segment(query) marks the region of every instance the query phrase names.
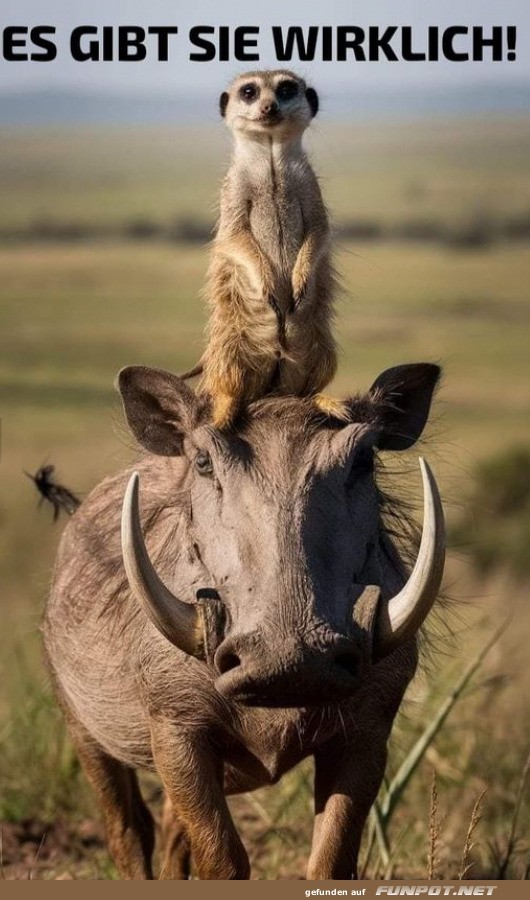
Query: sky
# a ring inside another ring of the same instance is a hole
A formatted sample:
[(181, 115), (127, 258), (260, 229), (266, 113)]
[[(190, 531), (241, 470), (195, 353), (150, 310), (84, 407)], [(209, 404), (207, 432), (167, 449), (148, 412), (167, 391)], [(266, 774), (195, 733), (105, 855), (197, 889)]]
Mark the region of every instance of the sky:
[[(0, 28), (15, 25), (53, 25), (57, 27), (58, 58), (52, 62), (9, 62), (0, 58), (0, 90), (60, 88), (113, 91), (174, 93), (189, 90), (216, 91), (236, 74), (250, 67), (264, 68), (277, 65), (271, 38), (271, 25), (310, 25), (411, 25), (420, 42), (428, 26), (469, 25), (514, 25), (518, 28), (516, 61), (474, 63), (426, 62), (292, 62), (291, 66), (324, 90), (335, 90), (341, 85), (362, 89), (415, 86), (444, 88), (530, 81), (530, 0), (365, 0), (361, 3), (354, 0), (266, 0), (262, 4), (243, 0), (80, 0), (0, 0)], [(178, 25), (179, 31), (168, 63), (149, 59), (142, 62), (75, 62), (70, 56), (69, 37), (73, 28), (80, 25)], [(235, 61), (198, 63), (189, 61), (188, 31), (194, 25), (259, 26), (260, 62), (252, 65)]]

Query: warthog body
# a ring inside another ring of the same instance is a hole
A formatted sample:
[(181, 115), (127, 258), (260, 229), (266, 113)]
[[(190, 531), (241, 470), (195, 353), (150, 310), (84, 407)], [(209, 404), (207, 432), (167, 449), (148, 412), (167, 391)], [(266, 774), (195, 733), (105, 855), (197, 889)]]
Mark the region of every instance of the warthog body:
[[(409, 579), (382, 521), (381, 498), (374, 477), (373, 449), (403, 449), (412, 445), (424, 427), (439, 370), (434, 365), (400, 366), (380, 376), (368, 396), (350, 401), (350, 424), (327, 419), (307, 401), (281, 398), (256, 402), (235, 431), (224, 434), (207, 425), (207, 411), (178, 377), (137, 367), (121, 372), (120, 387), (131, 429), (149, 453), (137, 467), (141, 482), (141, 522), (153, 568), (145, 552), (136, 516), (137, 480), (129, 485), (123, 523), (124, 557), (120, 543), (120, 511), (130, 472), (105, 480), (82, 505), (64, 531), (45, 620), (45, 642), (56, 691), (82, 764), (102, 806), (110, 849), (123, 878), (152, 878), (153, 820), (138, 791), (136, 768), (157, 770), (167, 795), (163, 824), (165, 847), (161, 877), (187, 877), (191, 852), (198, 878), (249, 878), (248, 858), (227, 809), (225, 795), (271, 784), (308, 755), (315, 759), (315, 824), (308, 878), (335, 879), (354, 877), (362, 827), (382, 781), (391, 725), (417, 663), (415, 634), (438, 589), (444, 557), (440, 550), (441, 509), (434, 509), (435, 555), (423, 554)], [(410, 582), (416, 578), (414, 603), (410, 606)]]

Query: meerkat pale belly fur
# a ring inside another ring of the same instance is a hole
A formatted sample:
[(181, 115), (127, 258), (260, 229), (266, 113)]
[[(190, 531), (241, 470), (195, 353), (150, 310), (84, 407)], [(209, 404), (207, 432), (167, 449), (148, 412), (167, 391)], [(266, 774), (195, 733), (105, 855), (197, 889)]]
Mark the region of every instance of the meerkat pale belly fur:
[(221, 189), (219, 222), (212, 249), (206, 289), (210, 312), (207, 347), (203, 357), (201, 389), (212, 396), (214, 425), (227, 427), (244, 405), (268, 393), (314, 395), (321, 408), (339, 415), (341, 405), (319, 394), (336, 373), (336, 348), (332, 333), (334, 278), (330, 255), (330, 234), (328, 218), (316, 177), (301, 144), (302, 134), (319, 108), (316, 92), (289, 70), (254, 72), (237, 78), (220, 100), (220, 109), (235, 137), (233, 159)]

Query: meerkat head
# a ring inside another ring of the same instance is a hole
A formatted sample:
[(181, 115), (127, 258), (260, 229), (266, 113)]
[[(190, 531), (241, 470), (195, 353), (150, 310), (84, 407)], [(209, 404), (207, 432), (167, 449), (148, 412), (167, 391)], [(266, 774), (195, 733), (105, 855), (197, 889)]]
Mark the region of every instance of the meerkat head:
[(307, 86), (304, 80), (289, 70), (274, 70), (272, 71), (257, 71), (238, 76), (220, 98), (220, 111), (227, 124), (233, 131), (258, 137), (262, 135), (271, 136), (279, 140), (287, 140), (302, 134), (318, 111), (318, 96), (315, 90)]

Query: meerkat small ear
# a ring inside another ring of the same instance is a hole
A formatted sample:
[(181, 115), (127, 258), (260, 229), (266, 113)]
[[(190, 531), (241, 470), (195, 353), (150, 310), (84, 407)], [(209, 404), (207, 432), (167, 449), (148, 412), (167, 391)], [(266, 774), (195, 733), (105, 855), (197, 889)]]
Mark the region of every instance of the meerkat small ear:
[(219, 107), (222, 118), (225, 116), (228, 103), (229, 99), (229, 92), (223, 92), (220, 97), (219, 102)]
[(312, 117), (315, 117), (318, 112), (319, 106), (319, 101), (317, 92), (311, 87), (306, 89), (306, 98), (310, 107), (312, 113)]

